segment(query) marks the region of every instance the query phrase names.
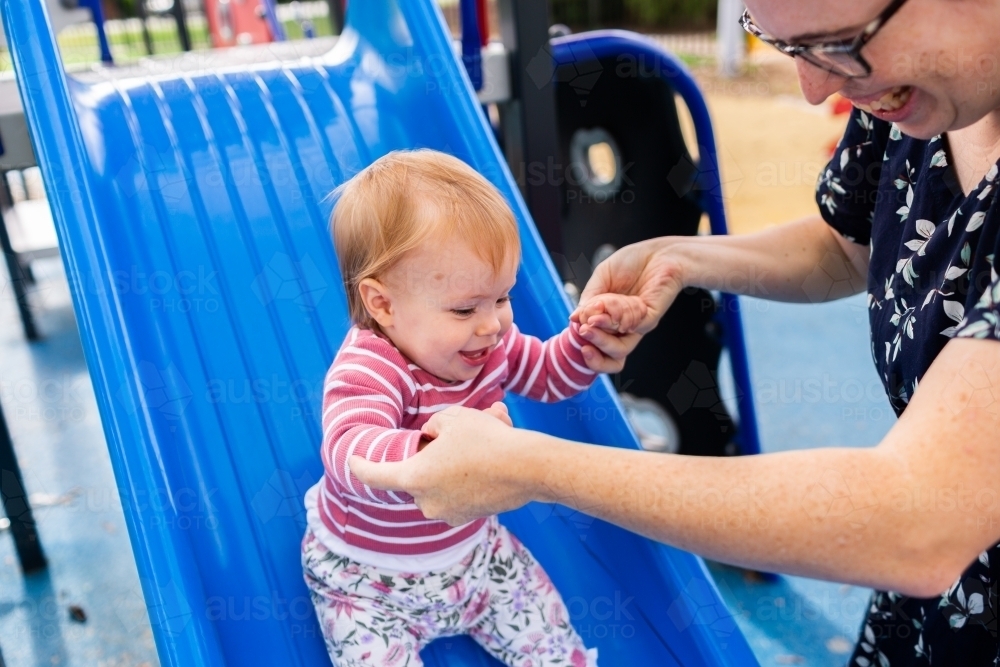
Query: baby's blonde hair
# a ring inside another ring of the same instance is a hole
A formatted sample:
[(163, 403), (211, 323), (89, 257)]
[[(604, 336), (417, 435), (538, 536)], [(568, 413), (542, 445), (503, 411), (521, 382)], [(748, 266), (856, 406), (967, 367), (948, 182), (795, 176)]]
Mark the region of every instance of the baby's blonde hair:
[[(347, 296), (351, 320), (361, 327), (373, 329), (375, 324), (360, 298), (359, 283), (366, 278), (379, 279), (409, 252), (433, 234), (454, 235), (470, 244), (479, 258), (497, 272), (520, 259), (520, 242), (516, 219), (506, 200), (494, 186), (464, 162), (447, 154), (424, 149), (411, 151), (394, 151), (377, 160), (334, 191), (335, 204), (331, 219), (333, 240)], [(442, 217), (434, 221), (423, 220), (418, 210), (425, 201)]]

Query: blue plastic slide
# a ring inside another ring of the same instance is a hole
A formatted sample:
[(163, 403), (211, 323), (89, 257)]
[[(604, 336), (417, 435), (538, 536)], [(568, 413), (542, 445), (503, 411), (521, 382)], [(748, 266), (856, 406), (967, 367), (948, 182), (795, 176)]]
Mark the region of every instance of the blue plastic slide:
[[(161, 662), (175, 667), (329, 664), (299, 567), (303, 492), (323, 473), (318, 454), (321, 381), (348, 325), (344, 296), (327, 228), (330, 190), (388, 150), (425, 146), (454, 153), (488, 176), (514, 204), (524, 238), (524, 261), (514, 296), (516, 319), (523, 330), (546, 337), (566, 326), (568, 308), (559, 283), (461, 66), (453, 55), (445, 25), (433, 0), (358, 0), (350, 3), (350, 24), (331, 51), (317, 55), (284, 56), (253, 64), (226, 65), (226, 56), (209, 53), (189, 56), (181, 63), (65, 77), (41, 0), (0, 0), (0, 6), (29, 124), (55, 215), (62, 252)], [(573, 621), (588, 645), (599, 647), (603, 666), (649, 667), (757, 664), (699, 559), (558, 506), (532, 505), (502, 517), (542, 561), (568, 603)], [(637, 446), (608, 382), (602, 381), (582, 398), (550, 406), (511, 402), (517, 424), (577, 440), (627, 447)], [(435, 641), (424, 653), (428, 665), (496, 665), (467, 637)], [(681, 499), (649, 497), (666, 506)]]

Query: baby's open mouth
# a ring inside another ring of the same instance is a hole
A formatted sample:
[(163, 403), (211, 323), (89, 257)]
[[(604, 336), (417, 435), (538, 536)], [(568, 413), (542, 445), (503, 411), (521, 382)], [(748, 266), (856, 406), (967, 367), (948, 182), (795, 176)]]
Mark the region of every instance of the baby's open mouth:
[(460, 354), (467, 362), (478, 363), (485, 361), (492, 347), (486, 347), (478, 350), (469, 352), (465, 351), (460, 351)]
[(855, 102), (855, 106), (866, 112), (878, 111), (887, 112), (895, 111), (903, 107), (907, 102), (912, 94), (913, 90), (912, 86), (898, 86), (886, 92), (880, 97), (876, 99), (868, 101), (867, 103)]

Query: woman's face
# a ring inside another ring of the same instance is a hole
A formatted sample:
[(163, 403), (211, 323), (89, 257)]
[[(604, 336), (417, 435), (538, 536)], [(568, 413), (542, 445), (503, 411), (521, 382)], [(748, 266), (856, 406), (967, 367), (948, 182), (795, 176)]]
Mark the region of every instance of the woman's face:
[[(801, 88), (809, 102), (819, 104), (835, 91), (882, 119), (896, 122), (905, 134), (923, 139), (970, 125), (992, 112), (1000, 112), (1000, 0), (909, 0), (891, 17), (861, 52), (874, 71), (869, 77), (849, 79), (827, 72), (796, 57)], [(889, 0), (745, 0), (755, 23), (768, 35), (792, 43), (826, 42), (853, 38), (889, 4)]]

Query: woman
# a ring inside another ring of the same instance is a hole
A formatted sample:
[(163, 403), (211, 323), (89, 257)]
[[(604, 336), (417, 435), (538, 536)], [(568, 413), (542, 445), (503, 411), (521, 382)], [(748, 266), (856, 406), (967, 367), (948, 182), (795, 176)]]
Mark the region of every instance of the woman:
[[(867, 289), (874, 361), (899, 420), (875, 448), (804, 450), (733, 459), (704, 459), (579, 445), (536, 433), (516, 430), (482, 412), (452, 408), (429, 422), (435, 442), (409, 461), (379, 465), (352, 459), (352, 468), (366, 484), (410, 492), (428, 516), (457, 522), (517, 507), (531, 500), (559, 502), (708, 558), (764, 571), (777, 571), (871, 586), (877, 590), (850, 665), (995, 665), (999, 661), (996, 618), (1000, 525), (1000, 284), (995, 263), (1000, 246), (1000, 39), (1000, 0), (748, 0), (744, 27), (796, 59), (802, 91), (816, 105), (836, 91), (856, 104), (848, 128), (817, 189), (820, 215), (744, 237), (660, 238), (624, 248), (597, 268), (574, 315), (581, 323), (600, 324), (590, 305), (600, 293), (638, 294), (651, 311), (637, 331), (614, 340), (595, 326), (584, 327), (590, 340), (613, 352), (599, 359), (607, 373), (617, 371), (642, 334), (653, 328), (679, 291), (688, 286), (714, 288), (735, 272), (759, 277), (756, 296), (785, 301), (810, 301), (802, 286), (818, 265), (840, 277), (829, 300)], [(512, 456), (491, 456), (500, 443)]]

